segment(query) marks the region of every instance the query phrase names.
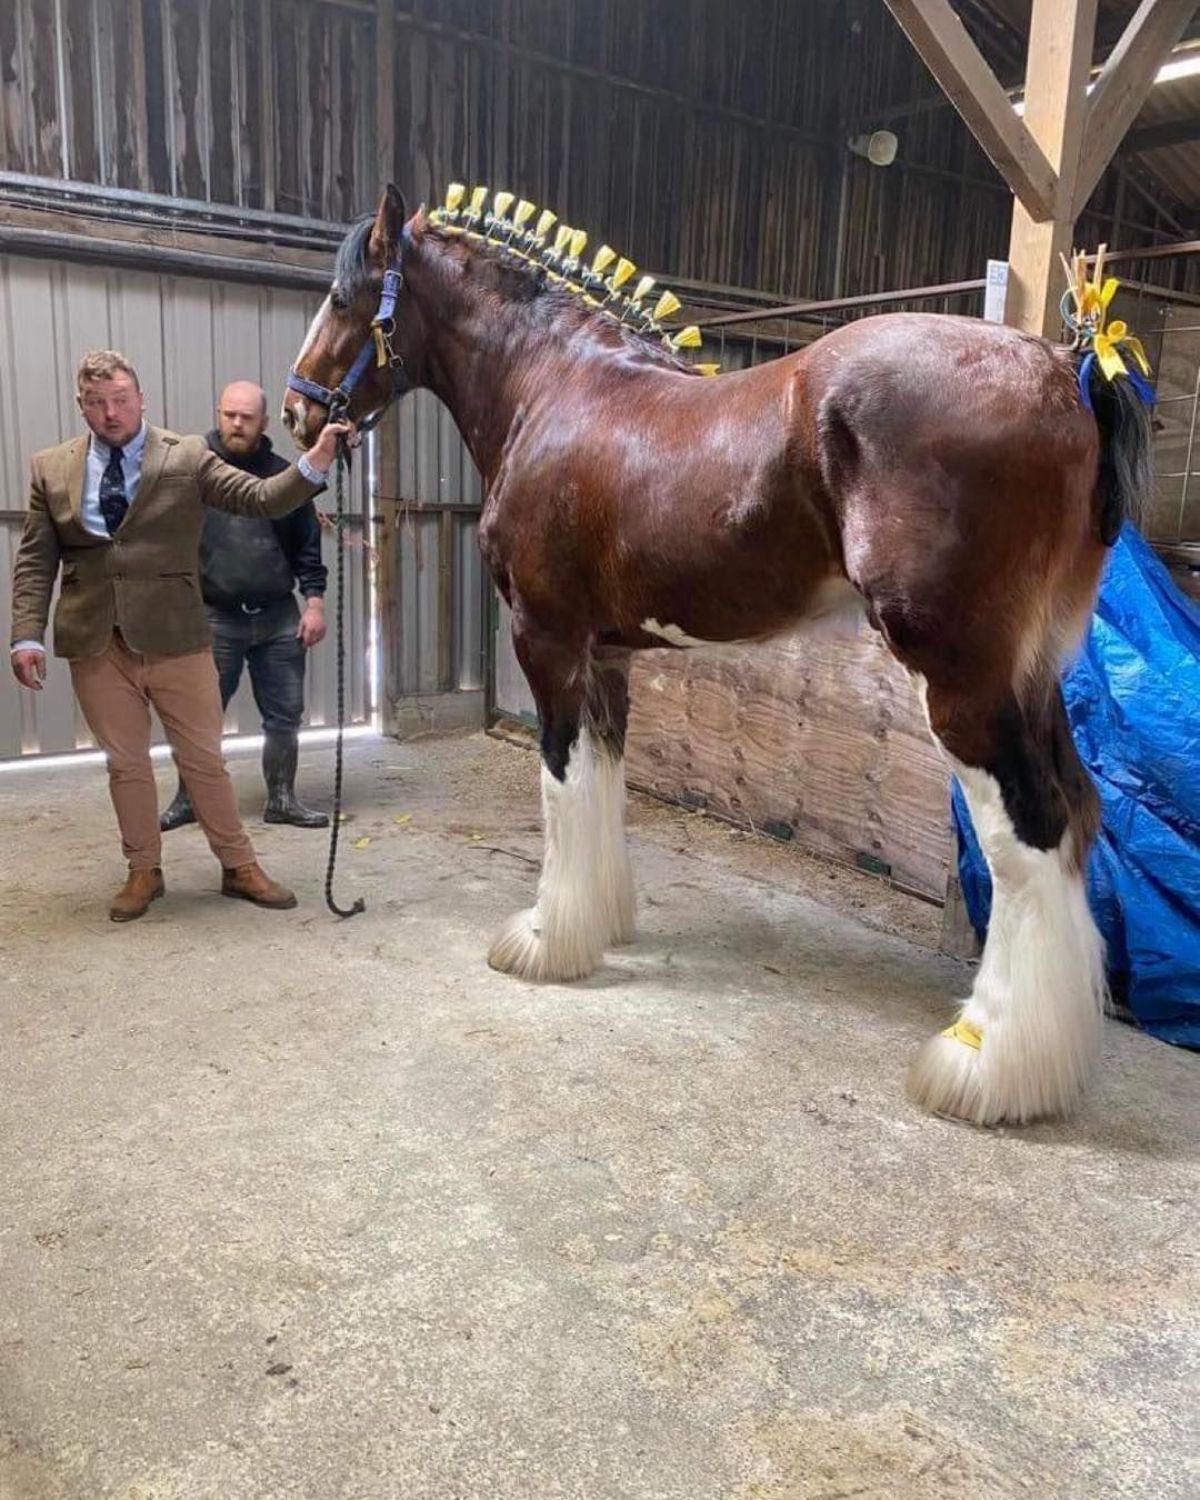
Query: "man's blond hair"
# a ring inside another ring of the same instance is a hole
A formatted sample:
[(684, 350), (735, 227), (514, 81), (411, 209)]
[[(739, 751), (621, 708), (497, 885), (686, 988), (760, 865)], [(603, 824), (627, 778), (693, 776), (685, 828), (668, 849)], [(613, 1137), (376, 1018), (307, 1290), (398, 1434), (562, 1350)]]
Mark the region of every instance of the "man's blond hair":
[(110, 379), (119, 374), (123, 373), (129, 376), (140, 392), (140, 381), (135, 367), (119, 352), (112, 350), (93, 350), (84, 355), (77, 369), (77, 389), (81, 390), (87, 384)]

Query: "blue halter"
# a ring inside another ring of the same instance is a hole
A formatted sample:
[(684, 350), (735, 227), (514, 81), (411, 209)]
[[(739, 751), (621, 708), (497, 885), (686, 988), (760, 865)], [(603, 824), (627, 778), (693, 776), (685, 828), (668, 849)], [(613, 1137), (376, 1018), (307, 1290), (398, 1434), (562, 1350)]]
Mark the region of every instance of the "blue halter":
[[(337, 387), (331, 388), (301, 376), (293, 365), (287, 380), (287, 387), (328, 407), (331, 420), (336, 420), (348, 409), (353, 391), (373, 358), (378, 366), (386, 364), (391, 372), (393, 387), (392, 400), (401, 393), (404, 365), (403, 358), (395, 350), (392, 342), (395, 332), (395, 305), (404, 280), (398, 261), (385, 271), (379, 306), (371, 324), (371, 330), (355, 360)], [(390, 400), (360, 423), (359, 432), (366, 432), (375, 427), (390, 404)]]

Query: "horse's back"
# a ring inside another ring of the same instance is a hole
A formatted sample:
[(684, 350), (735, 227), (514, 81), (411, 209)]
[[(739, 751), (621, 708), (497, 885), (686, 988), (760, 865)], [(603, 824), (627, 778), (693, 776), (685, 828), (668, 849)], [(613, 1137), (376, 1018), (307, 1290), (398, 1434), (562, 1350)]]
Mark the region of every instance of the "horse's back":
[(1095, 425), (1081, 405), (1070, 352), (1012, 328), (971, 318), (931, 314), (890, 314), (859, 320), (823, 337), (802, 354), (795, 373), (810, 402), (815, 399), (823, 416), (859, 424), (863, 441), (894, 441), (899, 435), (907, 452), (926, 433), (987, 444), (1019, 434), (1051, 432), (1057, 444), (1095, 446)]

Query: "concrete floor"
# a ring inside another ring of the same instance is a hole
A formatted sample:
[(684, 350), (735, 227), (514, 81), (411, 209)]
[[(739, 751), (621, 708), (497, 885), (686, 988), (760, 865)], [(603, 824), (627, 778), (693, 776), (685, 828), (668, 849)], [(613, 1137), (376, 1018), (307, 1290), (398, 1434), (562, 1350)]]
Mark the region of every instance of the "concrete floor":
[[(644, 938), (583, 986), (533, 988), (488, 972), (487, 935), (532, 892), (538, 848), (535, 757), (506, 743), (470, 738), (352, 747), (341, 895), (365, 894), (368, 913), (339, 926), (322, 910), (323, 836), (254, 826), (266, 865), (300, 888), (299, 911), (268, 914), (218, 897), (215, 867), (194, 829), (169, 839), (168, 898), (125, 929), (103, 916), (121, 870), (101, 774), (94, 769), (8, 776), (0, 791), (0, 1495), (6, 1500), (284, 1500), (617, 1500), (990, 1500), (993, 1496), (1194, 1498), (1199, 1492), (1196, 1292), (1197, 1059), (1110, 1023), (1104, 1078), (1071, 1125), (986, 1134), (916, 1114), (901, 1094), (905, 1064), (968, 979), (928, 949), (936, 915), (871, 883), (706, 820), (636, 800), (631, 817)], [(259, 804), (254, 760), (234, 767), (249, 815)], [(307, 756), (309, 791), (320, 791), (330, 752)]]

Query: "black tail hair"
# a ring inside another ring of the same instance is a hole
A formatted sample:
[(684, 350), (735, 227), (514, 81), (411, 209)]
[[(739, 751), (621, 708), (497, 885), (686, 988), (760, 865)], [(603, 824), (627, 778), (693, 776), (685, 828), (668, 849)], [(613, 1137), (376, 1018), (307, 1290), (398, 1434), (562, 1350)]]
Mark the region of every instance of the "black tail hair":
[(1101, 445), (1096, 491), (1098, 527), (1102, 543), (1112, 547), (1126, 519), (1140, 526), (1153, 484), (1151, 448), (1152, 426), (1149, 406), (1140, 398), (1131, 380), (1120, 376), (1109, 381), (1092, 362), (1087, 378), (1094, 413), (1100, 433)]

